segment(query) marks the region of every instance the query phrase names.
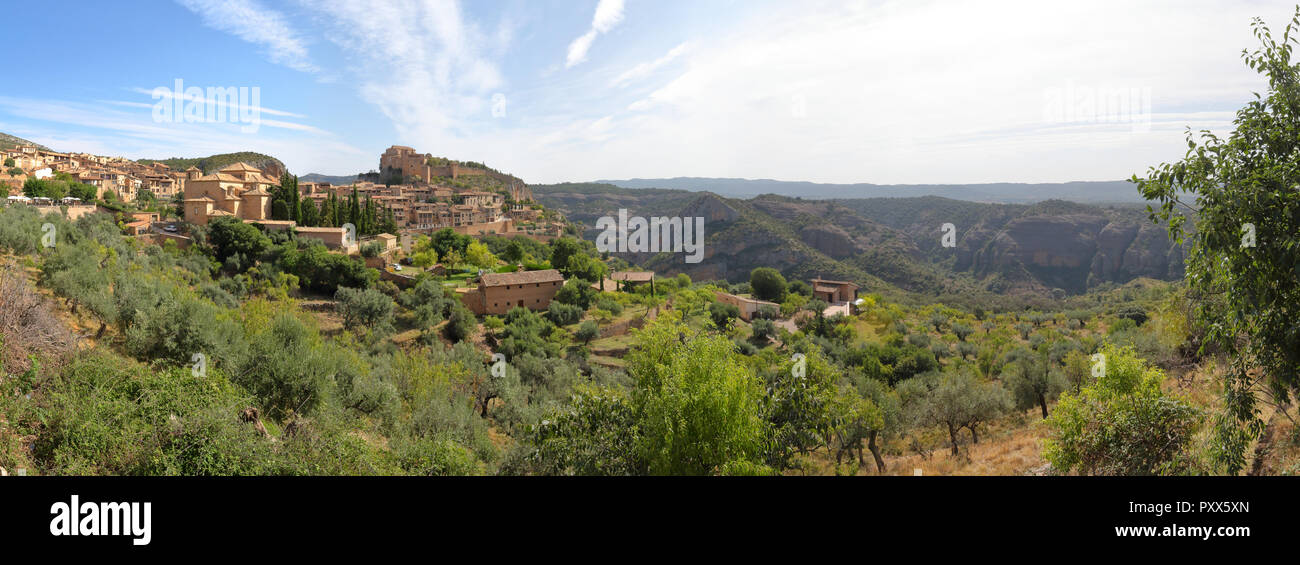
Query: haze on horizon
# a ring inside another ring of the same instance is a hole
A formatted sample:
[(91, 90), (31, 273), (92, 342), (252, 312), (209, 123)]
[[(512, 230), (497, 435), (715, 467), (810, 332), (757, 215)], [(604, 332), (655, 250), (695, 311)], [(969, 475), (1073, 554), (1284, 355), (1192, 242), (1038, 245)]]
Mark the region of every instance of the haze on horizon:
[[(14, 31), (17, 45), (41, 45), (47, 63), (0, 87), (0, 130), (61, 150), (144, 158), (188, 157), (252, 150), (280, 157), (294, 172), (348, 175), (375, 169), (382, 149), (397, 143), (440, 156), (484, 162), (534, 183), (632, 178), (719, 177), (842, 183), (913, 184), (1116, 180), (1183, 156), (1185, 128), (1228, 132), (1234, 112), (1266, 85), (1241, 59), (1241, 50), (1255, 46), (1249, 23), (1257, 15), (1279, 32), (1293, 13), (1294, 2), (1173, 1), (1054, 3), (1028, 1), (658, 2), (632, 0), (456, 2), (448, 0), (373, 0), (339, 3), (323, 0), (183, 0), (157, 6), (71, 2), (39, 11)], [(151, 90), (178, 80), (201, 87), (259, 87), (262, 125), (254, 134), (228, 123), (156, 123)], [(1117, 93), (1137, 103), (1112, 115), (1098, 108)], [(43, 30), (56, 27), (77, 35), (77, 41), (52, 41)]]

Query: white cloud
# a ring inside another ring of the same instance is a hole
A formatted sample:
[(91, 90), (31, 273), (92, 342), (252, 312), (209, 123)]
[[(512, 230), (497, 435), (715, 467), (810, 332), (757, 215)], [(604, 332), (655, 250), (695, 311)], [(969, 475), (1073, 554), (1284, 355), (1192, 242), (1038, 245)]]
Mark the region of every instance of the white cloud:
[(458, 3), (450, 0), (352, 1), (302, 0), (320, 15), (329, 30), (328, 36), (354, 60), (358, 70), (357, 80), (361, 97), (379, 108), (394, 124), (402, 143), (437, 142), (479, 117), (487, 116), (491, 93), (504, 86), (504, 77), (486, 53), (503, 49), (502, 41), (509, 41), (511, 24), (507, 20), (494, 33), (483, 33), (476, 24), (464, 18)]
[(677, 45), (660, 58), (647, 62), (643, 62), (622, 73), (611, 82), (612, 86), (623, 87), (635, 81), (644, 79), (687, 52), (689, 44), (685, 42)]
[(320, 69), (311, 62), (306, 44), (281, 13), (267, 8), (255, 0), (176, 0), (183, 6), (201, 16), (204, 24), (215, 29), (232, 34), (247, 42), (264, 46), (271, 61), (299, 71), (314, 73)]
[[(133, 105), (113, 104), (128, 109), (118, 109), (98, 104), (0, 96), (0, 113), (43, 125), (37, 127), (21, 124), (2, 125), (3, 130), (59, 150), (84, 152), (135, 159), (206, 155), (242, 151), (255, 151), (280, 158), (296, 172), (328, 170), (340, 159), (353, 159), (371, 156), (328, 133), (310, 126), (263, 119), (260, 124), (283, 131), (261, 129), (255, 133), (243, 133), (239, 123), (214, 123), (154, 122), (151, 113)], [(68, 128), (75, 128), (76, 133), (68, 133)]]
[(572, 67), (586, 60), (587, 54), (591, 45), (596, 37), (597, 31), (593, 29), (573, 40), (568, 47), (566, 59), (566, 67)]
[(566, 56), (566, 69), (575, 66), (585, 61), (589, 50), (597, 35), (607, 33), (624, 20), (624, 0), (599, 0), (594, 13), (590, 30), (572, 41), (568, 48)]
[[(1095, 180), (1124, 178), (1158, 162), (1182, 157), (1184, 126), (1226, 131), (1234, 111), (1267, 85), (1240, 62), (1240, 50), (1258, 45), (1250, 33), (1249, 18), (1260, 15), (1279, 31), (1294, 7), (1282, 1), (1244, 4), (1222, 0), (1128, 2), (1108, 0), (1077, 4), (1017, 0), (961, 1), (901, 0), (775, 4), (719, 23), (654, 58), (625, 59), (581, 72), (511, 76), (523, 86), (510, 91), (510, 120), (491, 119), (490, 97), (508, 86), (499, 64), (517, 35), (523, 41), (554, 28), (516, 33), (508, 15), (493, 29), (483, 30), (452, 0), (300, 0), (324, 27), (317, 35), (337, 44), (350, 60), (349, 75), (362, 100), (377, 107), (395, 126), (396, 142), (440, 155), (488, 162), (533, 182), (661, 176), (725, 176), (832, 182), (906, 183)], [(1068, 86), (1150, 90), (1150, 130), (1136, 132), (1131, 124), (1090, 121), (1054, 122), (1044, 119), (1048, 94)], [(299, 171), (352, 172), (359, 162), (373, 168), (376, 151), (316, 143), (284, 150)], [(604, 0), (597, 5), (590, 27), (568, 45), (565, 67), (580, 65), (602, 35), (624, 24), (624, 2)], [(634, 20), (639, 24), (670, 27), (684, 22)]]
[(624, 4), (623, 0), (600, 0), (593, 16), (592, 28), (601, 33), (606, 33), (623, 21), (624, 15)]
[[(229, 108), (230, 106), (225, 100), (215, 96), (211, 98), (188, 96), (183, 92), (179, 93), (175, 92), (172, 85), (167, 85), (158, 89), (132, 88), (131, 91), (151, 96), (156, 92), (168, 100), (174, 100), (178, 98), (182, 100), (193, 100), (213, 104), (217, 106)], [(255, 109), (260, 113), (284, 117), (305, 118), (305, 115), (259, 106)], [(155, 104), (127, 102), (111, 102), (115, 104), (139, 107), (151, 107)], [(208, 92), (205, 87), (204, 92)]]
[[(539, 180), (682, 176), (728, 176), (833, 182), (899, 183), (1098, 180), (1126, 178), (1154, 164), (1182, 157), (1184, 127), (1226, 132), (1233, 112), (1267, 85), (1240, 61), (1240, 51), (1258, 44), (1249, 31), (1250, 17), (1261, 16), (1278, 30), (1289, 20), (1294, 6), (1280, 2), (1244, 5), (1217, 1), (1131, 3), (1115, 1), (1074, 4), (1013, 0), (972, 3), (910, 0), (905, 2), (800, 4), (781, 11), (768, 10), (715, 35), (692, 40), (689, 52), (678, 57), (681, 70), (649, 92), (629, 89), (630, 99), (609, 98), (625, 109), (614, 113), (608, 140), (565, 160), (563, 148), (537, 152), (521, 172)], [(1072, 85), (1095, 90), (1117, 89), (1151, 93), (1150, 129), (1096, 120), (1053, 123), (1044, 119), (1048, 94)], [(591, 118), (610, 113), (607, 108), (592, 108)]]

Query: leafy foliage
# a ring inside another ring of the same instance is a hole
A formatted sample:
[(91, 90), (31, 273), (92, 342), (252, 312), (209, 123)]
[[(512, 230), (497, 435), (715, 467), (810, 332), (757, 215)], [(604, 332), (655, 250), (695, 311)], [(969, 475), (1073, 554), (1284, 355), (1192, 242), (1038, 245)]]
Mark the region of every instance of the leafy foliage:
[[(1200, 302), (1199, 316), (1208, 324), (1208, 339), (1234, 357), (1233, 369), (1224, 382), (1224, 410), (1216, 419), (1219, 464), (1232, 473), (1244, 467), (1246, 444), (1262, 430), (1249, 370), (1258, 365), (1267, 377), (1269, 392), (1283, 404), (1300, 389), (1300, 337), (1295, 321), (1300, 315), (1300, 172), (1300, 107), (1294, 102), (1300, 94), (1300, 66), (1291, 60), (1300, 25), (1299, 7), (1278, 40), (1259, 18), (1252, 25), (1260, 47), (1241, 54), (1246, 64), (1268, 80), (1268, 92), (1237, 111), (1233, 130), (1226, 139), (1202, 130), (1199, 140), (1187, 133), (1188, 150), (1182, 161), (1152, 167), (1145, 178), (1132, 177), (1143, 197), (1158, 203), (1156, 210), (1149, 208), (1151, 219), (1166, 223), (1173, 238), (1192, 240), (1187, 264), (1189, 288), (1206, 299)], [(1187, 230), (1189, 212), (1195, 212), (1196, 230)], [(1176, 420), (1182, 413), (1167, 414)]]

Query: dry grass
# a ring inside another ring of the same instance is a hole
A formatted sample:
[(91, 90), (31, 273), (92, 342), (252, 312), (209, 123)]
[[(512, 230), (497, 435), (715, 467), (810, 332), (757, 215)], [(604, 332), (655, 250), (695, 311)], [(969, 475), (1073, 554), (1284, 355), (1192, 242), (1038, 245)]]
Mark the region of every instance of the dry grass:
[(0, 336), (3, 340), (2, 360), (5, 371), (12, 373), (24, 373), (31, 365), (31, 356), (36, 356), (56, 363), (72, 350), (75, 340), (68, 328), (54, 312), (57, 310), (49, 300), (35, 290), (25, 271), (16, 266), (11, 259), (0, 265)]
[(1034, 474), (1047, 464), (1042, 455), (1042, 442), (1047, 436), (1047, 427), (1034, 409), (999, 421), (981, 430), (979, 444), (971, 444), (969, 432), (965, 430), (959, 437), (959, 455), (952, 456), (945, 439), (924, 457), (907, 448), (906, 440), (899, 440), (887, 447), (884, 457), (887, 469), (884, 473), (878, 472), (869, 452), (864, 451), (865, 465), (857, 466), (855, 456), (845, 455), (843, 464), (837, 470), (833, 452), (822, 449), (796, 462), (795, 469), (786, 474), (795, 475), (825, 475), (853, 473), (862, 476), (886, 475), (899, 476), (913, 476), (919, 468), (923, 476), (986, 476)]
[[(1028, 474), (1047, 463), (1042, 456), (1042, 442), (1047, 436), (1047, 427), (1038, 416), (1029, 411), (1024, 424), (1017, 424), (1014, 418), (1001, 421), (983, 432), (978, 444), (969, 444), (969, 432), (960, 438), (966, 443), (959, 445), (960, 453), (953, 457), (946, 445), (933, 451), (928, 459), (916, 454), (890, 458), (886, 456), (887, 474), (896, 475), (913, 475), (918, 467), (924, 475), (972, 475), (983, 476)], [(868, 474), (877, 474), (873, 465)]]

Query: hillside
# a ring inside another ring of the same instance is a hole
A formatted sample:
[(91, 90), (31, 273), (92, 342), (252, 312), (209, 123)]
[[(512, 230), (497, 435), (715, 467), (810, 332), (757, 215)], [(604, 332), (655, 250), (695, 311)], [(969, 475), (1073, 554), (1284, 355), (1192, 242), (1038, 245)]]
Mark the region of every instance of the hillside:
[(807, 198), (869, 198), (938, 196), (952, 199), (981, 202), (1028, 203), (1057, 199), (1065, 199), (1093, 203), (1128, 203), (1143, 202), (1140, 196), (1129, 181), (1045, 183), (1016, 183), (881, 185), (866, 183), (842, 184), (784, 181), (761, 179), (678, 177), (655, 179), (599, 180), (594, 183), (615, 185), (624, 188), (653, 188), (711, 192), (728, 197), (741, 198), (770, 194)]
[(193, 166), (197, 167), (207, 174), (214, 172), (228, 165), (243, 162), (263, 170), (270, 176), (278, 179), (283, 173), (287, 172), (287, 167), (278, 159), (271, 156), (253, 152), (238, 152), (234, 153), (219, 154), (198, 158), (139, 159), (137, 162), (144, 164), (160, 162), (175, 170), (183, 170)]
[(7, 149), (22, 145), (32, 145), (44, 150), (50, 150), (47, 147), (6, 133), (0, 132), (0, 150)]
[[(927, 295), (964, 294), (975, 291), (1046, 296), (1058, 290), (1074, 295), (1106, 283), (1124, 283), (1140, 277), (1177, 281), (1182, 275), (1183, 249), (1171, 245), (1164, 230), (1147, 222), (1144, 211), (1132, 206), (1104, 207), (1052, 200), (1034, 205), (978, 203), (936, 197), (811, 200), (766, 194), (748, 200), (727, 198), (714, 194), (661, 189), (631, 189), (599, 184), (566, 184), (534, 187), (542, 203), (591, 228), (599, 216), (614, 215), (622, 207), (639, 216), (706, 216), (706, 260), (692, 265), (673, 255), (629, 254), (628, 260), (668, 273), (684, 272), (695, 279), (745, 281), (753, 268), (772, 265), (788, 277), (849, 278), (870, 289), (891, 286)], [(947, 222), (955, 226), (955, 248), (943, 247), (940, 227)], [(598, 232), (590, 229), (585, 236), (593, 240)]]
[(298, 178), (300, 183), (329, 183), (333, 185), (347, 185), (355, 182), (363, 175), (325, 175), (317, 173), (311, 173)]

